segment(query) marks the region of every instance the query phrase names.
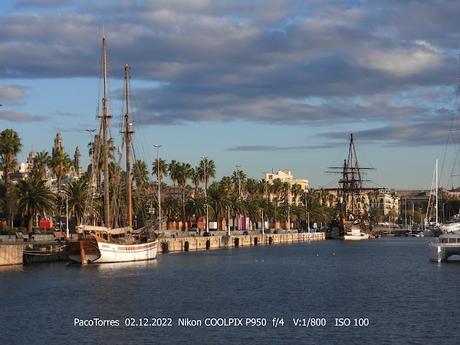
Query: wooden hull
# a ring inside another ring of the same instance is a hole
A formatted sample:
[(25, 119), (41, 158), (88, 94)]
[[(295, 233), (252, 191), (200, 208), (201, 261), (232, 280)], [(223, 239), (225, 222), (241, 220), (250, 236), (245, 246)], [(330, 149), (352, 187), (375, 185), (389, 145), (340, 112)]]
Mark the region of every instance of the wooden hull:
[(157, 254), (158, 241), (156, 240), (151, 242), (127, 245), (114, 243), (100, 242), (93, 238), (91, 239), (82, 239), (75, 243), (75, 248), (71, 248), (69, 251), (69, 259), (75, 262), (84, 264), (91, 263), (110, 263), (123, 262), (142, 261), (155, 259)]
[(68, 259), (67, 253), (66, 246), (59, 247), (42, 249), (28, 249), (24, 250), (23, 255), (23, 263), (26, 264), (40, 263), (49, 262), (64, 261)]

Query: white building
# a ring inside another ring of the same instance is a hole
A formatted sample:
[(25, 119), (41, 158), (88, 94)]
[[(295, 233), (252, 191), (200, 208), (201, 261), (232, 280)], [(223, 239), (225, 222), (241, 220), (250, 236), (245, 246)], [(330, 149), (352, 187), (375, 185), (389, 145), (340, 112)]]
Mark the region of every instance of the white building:
[[(291, 193), (291, 198), (290, 203), (296, 205), (300, 204), (300, 195), (303, 193), (308, 191), (308, 187), (309, 181), (306, 179), (299, 179), (295, 178), (290, 170), (284, 169), (282, 170), (278, 170), (276, 173), (273, 171), (265, 174), (264, 180), (270, 185), (276, 180), (279, 179), (283, 183), (289, 183)], [(295, 196), (292, 192), (292, 187), (299, 184), (301, 193)], [(270, 199), (272, 202), (275, 197), (274, 194), (270, 193)]]

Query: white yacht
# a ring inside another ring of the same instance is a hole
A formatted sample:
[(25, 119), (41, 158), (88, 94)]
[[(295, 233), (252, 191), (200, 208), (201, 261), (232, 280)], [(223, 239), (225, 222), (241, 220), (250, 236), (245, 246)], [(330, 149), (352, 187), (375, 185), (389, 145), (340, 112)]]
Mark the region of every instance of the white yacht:
[(455, 231), (457, 232), (452, 232), (444, 234), (439, 237), (437, 242), (430, 243), (431, 256), (429, 260), (440, 263), (441, 262), (446, 262), (450, 256), (456, 255), (460, 255), (460, 231)]
[(351, 231), (347, 231), (344, 235), (344, 240), (367, 240), (369, 239), (369, 235), (367, 233), (361, 232), (360, 226), (354, 225), (351, 227)]

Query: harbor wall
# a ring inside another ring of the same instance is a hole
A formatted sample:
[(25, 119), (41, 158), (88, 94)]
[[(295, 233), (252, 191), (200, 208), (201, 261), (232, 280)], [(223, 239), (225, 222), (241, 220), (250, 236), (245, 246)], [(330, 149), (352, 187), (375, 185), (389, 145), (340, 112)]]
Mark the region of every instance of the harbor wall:
[(190, 252), (208, 250), (237, 248), (242, 247), (259, 246), (281, 244), (285, 244), (302, 243), (321, 240), (325, 240), (325, 233), (320, 232), (318, 233), (296, 233), (274, 234), (241, 235), (229, 236), (189, 237), (167, 238), (160, 238), (160, 241), (158, 253)]
[(23, 244), (0, 244), (0, 266), (11, 265), (23, 264), (23, 250), (25, 245)]

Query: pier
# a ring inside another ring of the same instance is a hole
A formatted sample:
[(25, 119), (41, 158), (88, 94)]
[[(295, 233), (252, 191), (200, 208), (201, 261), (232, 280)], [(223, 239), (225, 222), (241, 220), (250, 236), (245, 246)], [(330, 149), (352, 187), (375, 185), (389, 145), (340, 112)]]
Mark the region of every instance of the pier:
[[(189, 252), (247, 247), (258, 246), (265, 246), (281, 244), (308, 243), (314, 241), (325, 240), (325, 233), (320, 232), (316, 233), (295, 233), (234, 235), (230, 236), (225, 235), (207, 236), (168, 237), (160, 237), (158, 254)], [(39, 243), (48, 244), (54, 242), (39, 241), (41, 242), (13, 242), (0, 244), (0, 266), (23, 264), (23, 253), (25, 248), (32, 243), (39, 244)]]
[(187, 252), (235, 248), (257, 246), (263, 246), (279, 244), (307, 243), (312, 241), (325, 240), (325, 233), (319, 232), (317, 233), (293, 233), (271, 234), (238, 235), (230, 236), (225, 235), (221, 236), (197, 237), (160, 238), (159, 253), (163, 254), (168, 253)]

